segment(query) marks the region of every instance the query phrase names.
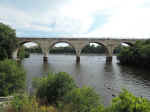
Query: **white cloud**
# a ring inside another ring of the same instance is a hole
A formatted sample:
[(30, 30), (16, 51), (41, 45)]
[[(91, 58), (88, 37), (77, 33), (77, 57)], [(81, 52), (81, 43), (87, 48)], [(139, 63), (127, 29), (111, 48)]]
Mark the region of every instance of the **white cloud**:
[[(14, 7), (0, 6), (0, 21), (10, 25), (14, 28), (19, 29), (31, 30), (47, 32), (52, 33), (83, 33), (88, 31), (88, 30), (91, 26), (92, 22), (93, 22), (91, 17), (89, 16), (88, 18), (87, 16), (83, 18), (76, 18), (75, 16), (67, 15), (65, 11), (55, 10), (48, 9), (48, 11), (43, 13), (41, 12), (38, 14), (28, 13), (24, 11), (18, 10), (15, 8)], [(51, 27), (52, 23), (54, 26)]]
[[(131, 37), (129, 38), (136, 37), (150, 37), (149, 28), (150, 30), (150, 16), (149, 11), (150, 13), (150, 8), (146, 5), (145, 4), (150, 2), (147, 0), (66, 0), (68, 1), (63, 0), (62, 2), (58, 2), (58, 0), (55, 2), (54, 0), (48, 2), (49, 6), (49, 8), (47, 4), (45, 11), (38, 9), (38, 13), (35, 9), (30, 12), (25, 10), (20, 10), (16, 7), (9, 4), (7, 5), (1, 4), (0, 7), (0, 22), (3, 22), (8, 24), (17, 29), (17, 34), (21, 35), (22, 34), (27, 33), (22, 30), (29, 31), (34, 31), (43, 32), (46, 34), (52, 34), (59, 33), (65, 36), (67, 36), (66, 32), (67, 33), (74, 37), (76, 36), (101, 37), (101, 36), (106, 37)], [(107, 19), (108, 21), (104, 24), (96, 28), (94, 31), (88, 32), (89, 30), (92, 26), (95, 21), (102, 21), (100, 20), (96, 20), (95, 15), (107, 15)]]
[(109, 19), (108, 23), (104, 24), (104, 26), (96, 29), (96, 30), (88, 34), (90, 35), (101, 36), (112, 37), (121, 38), (119, 37), (130, 38), (149, 38), (150, 36), (150, 30), (149, 32), (150, 26), (150, 18), (149, 11), (150, 13), (150, 8), (133, 8), (125, 9), (127, 8), (122, 8), (109, 18)]

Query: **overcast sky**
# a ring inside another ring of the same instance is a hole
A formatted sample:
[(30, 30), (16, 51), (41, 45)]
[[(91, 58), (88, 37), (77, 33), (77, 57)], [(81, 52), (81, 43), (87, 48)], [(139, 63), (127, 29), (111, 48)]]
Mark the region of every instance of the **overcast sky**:
[(99, 37), (128, 38), (150, 38), (150, 0), (0, 0), (0, 22), (8, 24), (12, 27), (16, 29), (17, 36), (34, 37), (74, 37), (80, 36), (81, 37)]

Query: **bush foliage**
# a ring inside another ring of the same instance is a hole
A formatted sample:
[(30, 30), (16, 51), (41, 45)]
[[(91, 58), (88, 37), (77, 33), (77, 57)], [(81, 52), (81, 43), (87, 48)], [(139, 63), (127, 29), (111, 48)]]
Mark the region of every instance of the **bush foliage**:
[(32, 96), (34, 97), (29, 96), (25, 94), (18, 94), (20, 95), (15, 95), (11, 102), (4, 107), (1, 107), (0, 109), (4, 111), (1, 112), (58, 112), (57, 109), (52, 106), (40, 106), (36, 98), (37, 97)]
[(144, 41), (138, 41), (134, 44), (132, 45), (134, 46), (126, 47), (122, 47), (120, 52), (118, 56), (117, 57), (119, 60), (121, 64), (126, 65), (132, 65), (141, 67), (145, 68), (149, 68), (150, 66), (150, 40), (146, 40)]
[(6, 58), (11, 58), (12, 57), (12, 53), (15, 49), (17, 47), (17, 43), (16, 34), (15, 30), (13, 29), (9, 26), (2, 23), (0, 23), (0, 60), (4, 60)]
[[(33, 84), (37, 85), (36, 86), (37, 91), (36, 92), (37, 98), (33, 96), (34, 97), (31, 97), (25, 94), (19, 95), (14, 96), (13, 100), (6, 106), (0, 107), (0, 111), (7, 112), (150, 112), (150, 101), (144, 98), (135, 96), (126, 90), (124, 89), (117, 97), (113, 98), (111, 106), (105, 107), (100, 103), (100, 99), (98, 94), (91, 88), (87, 87), (78, 88), (75, 84), (72, 78), (67, 74), (63, 72), (59, 72), (61, 73), (54, 74), (50, 74), (46, 77), (35, 79)], [(41, 100), (45, 99), (49, 102), (45, 102), (41, 103)], [(54, 104), (58, 103), (57, 104), (57, 105)]]
[(21, 66), (17, 65), (17, 63), (16, 62), (12, 60), (7, 59), (3, 61), (0, 61), (0, 96), (6, 96), (11, 94), (24, 88), (25, 86), (25, 72), (23, 68)]
[(27, 58), (31, 55), (30, 54), (26, 49), (24, 46), (23, 46), (19, 48), (18, 57), (18, 58), (22, 60), (22, 59)]
[(66, 95), (64, 99), (67, 104), (70, 104), (70, 112), (95, 112), (99, 111), (97, 112), (102, 112), (103, 108), (103, 107), (100, 103), (100, 99), (98, 94), (91, 88), (87, 87), (83, 87), (81, 88), (76, 88), (71, 91)]
[(71, 76), (66, 73), (62, 72), (60, 72), (55, 74), (53, 73), (50, 74), (46, 77), (44, 77), (36, 79), (33, 81), (33, 85), (36, 89), (37, 87), (37, 91), (36, 93), (37, 97), (48, 102), (49, 104), (58, 103), (56, 102), (62, 100), (62, 99), (67, 92), (72, 90), (72, 89), (76, 87), (76, 85), (74, 81)]
[(132, 94), (126, 90), (123, 90), (118, 97), (117, 97), (112, 100), (112, 104), (111, 107), (110, 107), (108, 112), (150, 112), (150, 101), (149, 101), (146, 99), (141, 97), (137, 97)]
[(60, 72), (55, 74), (53, 73), (49, 74), (47, 77), (38, 78), (33, 80), (33, 85), (36, 89), (36, 95), (40, 100), (41, 104), (43, 104), (43, 100), (44, 100), (44, 104), (50, 105), (54, 105), (60, 110), (63, 112), (102, 112), (103, 108), (103, 107), (100, 103), (99, 95), (91, 88), (88, 87), (78, 88), (74, 81), (69, 74), (62, 72)]

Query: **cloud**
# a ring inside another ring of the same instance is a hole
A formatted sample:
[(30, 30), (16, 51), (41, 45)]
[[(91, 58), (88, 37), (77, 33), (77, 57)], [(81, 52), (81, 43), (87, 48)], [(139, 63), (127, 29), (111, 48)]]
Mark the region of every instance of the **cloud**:
[[(0, 3), (0, 22), (3, 22), (11, 26), (16, 29), (17, 35), (22, 36), (38, 36), (44, 35), (49, 36), (54, 35), (59, 37), (62, 36), (70, 36), (75, 37), (79, 36), (94, 37), (114, 37), (121, 38), (119, 37), (138, 38), (145, 38), (150, 36), (149, 30), (150, 24), (149, 19), (150, 21), (150, 14), (149, 16), (150, 8), (150, 2), (147, 0), (89, 0), (49, 0), (30, 0), (22, 1), (16, 0), (15, 3), (8, 0), (2, 0)], [(107, 21), (99, 22), (103, 19), (97, 17), (99, 16), (108, 20)]]
[(148, 13), (150, 12), (150, 8), (128, 8), (130, 9), (123, 8), (118, 11), (113, 15), (109, 18), (108, 22), (101, 27), (97, 28), (96, 30), (89, 33), (89, 35), (102, 36), (110, 37), (121, 38), (119, 37), (126, 38), (149, 38), (150, 36), (150, 31), (149, 33), (150, 25), (150, 15)]
[[(23, 10), (18, 10), (17, 8), (9, 6), (0, 6), (0, 21), (5, 23), (8, 24), (14, 28), (18, 30), (22, 29), (22, 32), (25, 31), (37, 31), (48, 33), (66, 34), (66, 33), (70, 34), (75, 33), (83, 33), (87, 32), (91, 25), (93, 21), (92, 22), (92, 17), (88, 16), (87, 16), (83, 18), (76, 18), (75, 16), (67, 15), (67, 10), (65, 13), (64, 9), (62, 12), (61, 8), (59, 9), (54, 10), (49, 9), (45, 12), (39, 12), (39, 14), (29, 13)], [(24, 33), (19, 33), (19, 34), (23, 34)]]

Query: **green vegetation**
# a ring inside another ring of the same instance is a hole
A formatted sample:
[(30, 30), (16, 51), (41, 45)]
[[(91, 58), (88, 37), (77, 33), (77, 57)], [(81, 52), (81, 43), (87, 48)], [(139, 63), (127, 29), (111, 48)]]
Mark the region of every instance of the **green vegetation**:
[(24, 88), (25, 86), (25, 72), (21, 66), (17, 65), (17, 63), (15, 61), (6, 59), (7, 60), (1, 61), (0, 62), (0, 96), (7, 96), (20, 90)]
[(121, 50), (122, 46), (123, 45), (120, 45), (114, 49), (113, 53), (115, 54), (119, 54)]
[(70, 108), (71, 109), (67, 112), (96, 112), (96, 111), (100, 112), (104, 109), (102, 105), (100, 104), (100, 100), (99, 95), (91, 88), (87, 87), (83, 87), (81, 88), (75, 88), (66, 95), (64, 99), (65, 99), (65, 103), (68, 104), (69, 104)]
[(15, 95), (11, 102), (5, 106), (1, 107), (0, 109), (4, 111), (2, 112), (103, 112), (101, 111), (105, 109), (104, 108), (100, 103), (99, 97), (95, 92), (94, 90), (88, 87), (78, 88), (77, 87), (74, 81), (70, 76), (69, 74), (62, 72), (55, 74), (52, 73), (47, 76), (47, 77), (38, 78), (33, 80), (33, 83), (36, 89), (36, 97), (32, 96), (29, 96), (25, 94), (21, 94)]
[(21, 90), (25, 87), (25, 73), (24, 69), (15, 62), (15, 61), (9, 59), (12, 58), (12, 53), (16, 48), (18, 45), (16, 37), (16, 33), (14, 29), (10, 28), (9, 26), (2, 23), (0, 23), (0, 96), (7, 96), (12, 94)]
[(62, 100), (64, 96), (67, 92), (72, 90), (72, 89), (76, 87), (76, 85), (74, 81), (71, 76), (66, 73), (62, 72), (60, 72), (56, 74), (50, 73), (52, 74), (50, 74), (46, 77), (45, 77), (34, 79), (33, 84), (35, 88), (37, 88), (36, 96), (41, 99), (45, 101), (43, 102), (48, 102), (50, 104), (57, 104), (57, 102)]
[[(58, 108), (55, 110), (58, 110), (62, 112), (150, 112), (150, 106), (149, 108), (150, 103), (147, 99), (140, 97), (136, 97), (132, 94), (127, 91), (128, 90), (123, 90), (118, 97), (116, 97), (112, 100), (112, 104), (108, 107), (104, 107), (100, 102), (100, 100), (99, 96), (92, 88), (86, 87), (78, 88), (75, 84), (73, 80), (68, 74), (62, 72), (55, 74), (49, 74), (48, 77), (44, 77), (39, 79), (34, 80), (35, 82), (33, 83), (39, 86), (36, 86), (37, 90), (41, 90), (40, 91), (36, 91), (36, 94), (39, 99), (40, 102), (46, 99), (47, 99), (48, 102), (45, 103), (45, 101), (39, 104), (53, 105), (53, 107)], [(52, 100), (50, 101), (49, 103), (48, 98)], [(39, 97), (40, 94), (43, 97)], [(61, 95), (57, 94), (59, 93), (63, 95)], [(70, 85), (69, 87), (67, 86)], [(70, 88), (72, 89), (67, 89)], [(58, 91), (57, 89), (58, 87)]]
[(27, 58), (31, 55), (30, 54), (26, 49), (24, 46), (23, 46), (19, 48), (18, 57), (18, 58), (22, 60), (22, 59)]
[[(0, 23), (0, 77), (0, 96), (6, 96), (10, 95), (15, 94), (12, 100), (6, 104), (0, 104), (0, 112), (150, 112), (150, 101), (144, 98), (135, 96), (126, 90), (124, 90), (116, 97), (112, 100), (112, 104), (106, 108), (101, 104), (99, 95), (90, 87), (86, 87), (78, 88), (75, 82), (69, 74), (63, 72), (55, 73), (57, 74), (51, 73), (46, 77), (38, 78), (33, 79), (33, 85), (35, 89), (35, 95), (31, 96), (24, 94), (19, 94), (24, 92), (25, 82), (25, 72), (23, 68), (14, 61), (7, 58), (11, 58), (13, 52), (17, 46), (16, 36), (15, 31), (8, 26)], [(142, 67), (150, 67), (150, 39), (145, 41), (137, 41), (133, 46), (129, 47), (121, 47), (123, 48), (118, 47), (117, 52), (121, 51), (118, 56), (121, 64), (135, 65)], [(88, 45), (83, 49), (83, 53), (103, 53), (105, 48), (101, 47), (97, 47)], [(65, 48), (55, 48), (50, 52), (55, 53), (59, 53), (61, 52), (74, 53), (71, 47), (67, 47)], [(22, 59), (27, 56), (25, 47), (23, 47), (21, 47), (18, 56)], [(35, 49), (31, 49), (28, 51), (32, 52), (36, 51), (41, 52), (40, 48)]]
[(91, 53), (95, 53), (100, 54), (101, 53), (105, 53), (105, 48), (102, 46), (96, 46), (92, 45), (88, 44), (90, 45), (85, 46), (85, 48), (83, 48), (82, 53), (86, 53), (84, 54)]
[[(17, 41), (16, 34), (15, 30), (13, 29), (9, 26), (2, 23), (0, 23), (0, 60), (9, 59), (13, 58), (12, 57), (12, 54), (18, 46), (19, 46)], [(27, 52), (25, 48), (23, 46), (20, 48), (19, 49), (18, 57), (21, 59), (29, 57), (29, 52)]]
[(4, 60), (6, 58), (11, 58), (12, 57), (12, 53), (15, 49), (17, 46), (16, 34), (15, 30), (9, 27), (9, 26), (2, 23), (0, 23), (0, 60)]
[(141, 67), (145, 68), (149, 68), (150, 66), (150, 40), (147, 40), (143, 41), (137, 41), (133, 46), (129, 47), (122, 47), (120, 52), (117, 58), (118, 58), (121, 64), (126, 65), (132, 65)]
[(120, 95), (112, 100), (112, 104), (110, 108), (109, 106), (108, 112), (150, 112), (150, 108), (149, 104), (150, 106), (150, 101), (147, 100), (147, 99), (140, 97), (136, 97), (132, 94), (127, 91), (128, 90), (122, 90), (124, 91), (120, 93)]
[(0, 111), (5, 112), (150, 112), (150, 101), (144, 98), (135, 96), (126, 90), (123, 90), (117, 97), (113, 98), (111, 106), (105, 107), (100, 103), (100, 99), (98, 94), (91, 88), (87, 87), (78, 88), (75, 84), (73, 79), (69, 76), (71, 75), (61, 72), (60, 73), (54, 74), (49, 74), (48, 77), (44, 77), (36, 79), (34, 79), (33, 83), (37, 91), (36, 92), (36, 96), (29, 96), (25, 94), (21, 94), (15, 95), (11, 102), (4, 106), (0, 106)]
[(75, 54), (75, 50), (71, 47), (70, 46), (68, 47), (55, 47), (51, 49), (50, 48), (50, 53), (58, 54), (62, 53)]
[(38, 45), (37, 47), (29, 48), (25, 48), (25, 52), (26, 51), (30, 53), (42, 53), (42, 51), (40, 47)]
[[(105, 48), (102, 46), (86, 45), (88, 46), (84, 46), (86, 47), (82, 50), (82, 53), (86, 53), (84, 54), (91, 53), (97, 53), (97, 54), (101, 53), (105, 53)], [(57, 54), (64, 53), (71, 54), (75, 54), (75, 51), (72, 47), (68, 46), (66, 47), (54, 47), (50, 49), (49, 53), (51, 53), (54, 54), (52, 53)], [(39, 47), (36, 47), (32, 48), (26, 48), (26, 52), (27, 51), (31, 53), (42, 53), (41, 48)]]
[(0, 108), (0, 112), (59, 112), (52, 106), (43, 106), (39, 105), (38, 101), (37, 101), (36, 97), (32, 97), (25, 94), (18, 94), (20, 95), (15, 95), (11, 102), (8, 104), (6, 105), (8, 106), (1, 106)]

